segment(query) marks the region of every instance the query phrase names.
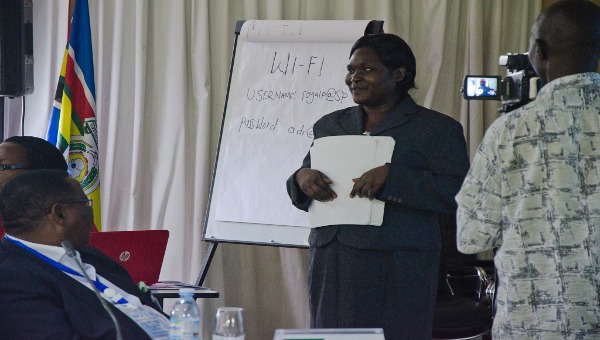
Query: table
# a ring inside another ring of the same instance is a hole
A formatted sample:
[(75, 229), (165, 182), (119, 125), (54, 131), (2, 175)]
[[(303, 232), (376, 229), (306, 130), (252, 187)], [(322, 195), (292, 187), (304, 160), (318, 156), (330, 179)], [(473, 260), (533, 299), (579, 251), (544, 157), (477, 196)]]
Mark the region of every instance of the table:
[[(155, 288), (149, 287), (149, 290), (152, 294), (158, 301), (162, 309), (163, 306), (163, 300), (166, 298), (179, 298), (179, 291), (176, 287), (175, 289), (171, 288)], [(209, 288), (201, 287), (194, 287), (194, 295), (193, 295), (195, 299), (202, 298), (219, 298), (219, 293)]]

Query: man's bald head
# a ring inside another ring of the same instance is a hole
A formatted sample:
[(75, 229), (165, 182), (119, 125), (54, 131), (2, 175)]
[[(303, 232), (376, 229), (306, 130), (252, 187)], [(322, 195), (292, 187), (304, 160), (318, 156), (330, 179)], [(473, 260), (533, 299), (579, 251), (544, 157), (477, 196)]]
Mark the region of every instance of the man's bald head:
[(530, 49), (530, 59), (536, 71), (544, 81), (549, 81), (564, 76), (572, 74), (597, 71), (600, 54), (600, 7), (588, 1), (582, 0), (562, 0), (553, 4), (538, 16), (531, 30)]

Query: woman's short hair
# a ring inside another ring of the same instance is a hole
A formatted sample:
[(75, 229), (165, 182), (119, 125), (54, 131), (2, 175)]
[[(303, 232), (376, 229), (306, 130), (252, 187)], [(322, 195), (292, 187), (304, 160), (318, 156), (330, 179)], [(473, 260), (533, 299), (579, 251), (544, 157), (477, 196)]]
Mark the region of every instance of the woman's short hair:
[(387, 33), (373, 34), (363, 36), (356, 41), (352, 47), (350, 53), (350, 57), (357, 49), (367, 47), (372, 49), (379, 57), (384, 66), (392, 70), (402, 67), (406, 68), (406, 74), (404, 80), (399, 83), (399, 90), (402, 94), (406, 94), (409, 90), (416, 87), (415, 83), (416, 71), (416, 62), (415, 57), (409, 45), (403, 39), (396, 35)]

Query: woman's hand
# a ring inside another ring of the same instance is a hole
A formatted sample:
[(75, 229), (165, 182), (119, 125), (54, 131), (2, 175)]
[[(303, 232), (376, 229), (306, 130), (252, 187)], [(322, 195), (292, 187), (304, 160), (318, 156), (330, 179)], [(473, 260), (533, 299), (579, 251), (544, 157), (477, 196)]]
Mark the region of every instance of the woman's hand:
[(353, 179), (354, 183), (355, 183), (351, 192), (350, 193), (350, 197), (354, 197), (357, 196), (361, 198), (366, 197), (373, 199), (378, 191), (382, 188), (385, 183), (389, 171), (388, 164), (387, 164), (374, 168), (364, 173), (361, 177)]
[(302, 168), (295, 174), (295, 179), (302, 191), (310, 198), (323, 202), (331, 201), (337, 197), (337, 194), (331, 189), (330, 185), (332, 182), (326, 175), (317, 170), (306, 168)]

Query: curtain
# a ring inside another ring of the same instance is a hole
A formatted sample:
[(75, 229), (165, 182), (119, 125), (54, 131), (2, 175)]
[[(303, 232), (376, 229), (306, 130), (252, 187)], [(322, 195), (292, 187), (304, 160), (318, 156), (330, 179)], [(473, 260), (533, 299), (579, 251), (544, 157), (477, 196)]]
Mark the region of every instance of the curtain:
[[(497, 64), (500, 54), (527, 52), (529, 30), (541, 7), (541, 1), (419, 0), (229, 0), (225, 1), (197, 0), (89, 0), (94, 56), (99, 136), (103, 230), (168, 229), (170, 237), (160, 279), (195, 283), (208, 245), (201, 239), (223, 111), (236, 21), (244, 19), (373, 19), (385, 21), (384, 30), (401, 36), (410, 44), (417, 58), (417, 89), (411, 93), (418, 103), (453, 117), (463, 124), (471, 156), (475, 151), (487, 126), (497, 118), (499, 102), (463, 100), (460, 90), (466, 74), (504, 75), (507, 71)], [(307, 249), (284, 248), (223, 243), (218, 246), (204, 285), (220, 292), (220, 298), (200, 301), (204, 314), (204, 338), (210, 339), (213, 315), (218, 306), (239, 306), (245, 309), (247, 339), (271, 339), (276, 328), (305, 328), (309, 326), (307, 299)], [(21, 126), (21, 98), (6, 100), (5, 136), (18, 135), (23, 127), (25, 135), (45, 136), (67, 35), (67, 0), (35, 0), (34, 5), (34, 93), (25, 97), (25, 126)], [(171, 308), (168, 300), (164, 309)]]

